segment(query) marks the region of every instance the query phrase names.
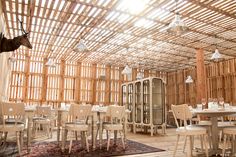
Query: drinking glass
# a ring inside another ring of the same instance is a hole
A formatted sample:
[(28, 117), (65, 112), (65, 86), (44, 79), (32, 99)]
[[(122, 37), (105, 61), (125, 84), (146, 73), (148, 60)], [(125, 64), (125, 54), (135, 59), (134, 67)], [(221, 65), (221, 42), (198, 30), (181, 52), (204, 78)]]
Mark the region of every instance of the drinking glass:
[(219, 99), (219, 103), (222, 107), (224, 104), (224, 99), (225, 98), (221, 97)]
[(207, 103), (205, 98), (202, 98), (201, 101), (201, 103), (204, 110), (206, 107), (206, 103)]

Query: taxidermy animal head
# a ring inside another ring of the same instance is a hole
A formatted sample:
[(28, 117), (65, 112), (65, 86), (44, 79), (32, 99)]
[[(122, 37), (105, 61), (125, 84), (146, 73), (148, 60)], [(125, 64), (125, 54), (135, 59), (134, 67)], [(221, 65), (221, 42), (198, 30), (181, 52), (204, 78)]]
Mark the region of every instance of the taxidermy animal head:
[(0, 41), (1, 39), (0, 46), (0, 53), (5, 52), (13, 51), (17, 49), (22, 45), (28, 47), (30, 49), (32, 49), (32, 46), (30, 42), (29, 41), (28, 36), (29, 32), (26, 32), (23, 27), (22, 21), (20, 21), (21, 26), (21, 30), (23, 34), (23, 35), (12, 38), (14, 39), (9, 39), (5, 38), (3, 34), (1, 32), (0, 37)]

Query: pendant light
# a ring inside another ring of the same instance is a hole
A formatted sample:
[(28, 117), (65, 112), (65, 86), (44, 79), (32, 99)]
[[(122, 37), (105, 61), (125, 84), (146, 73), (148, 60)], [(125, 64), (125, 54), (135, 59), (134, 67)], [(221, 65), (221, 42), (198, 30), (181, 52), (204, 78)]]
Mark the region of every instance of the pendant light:
[(88, 48), (83, 39), (80, 39), (80, 40), (77, 46), (74, 50), (75, 51), (79, 52), (83, 52), (87, 50), (88, 50)]
[(49, 58), (45, 65), (49, 67), (54, 67), (52, 68), (56, 67), (56, 64), (53, 58)]
[[(124, 75), (131, 75), (132, 74), (132, 70), (128, 65), (128, 63), (123, 70), (122, 73)], [(128, 46), (126, 49), (127, 52), (125, 53), (128, 54)]]
[(191, 76), (189, 75), (188, 74), (186, 81), (185, 79), (185, 83), (193, 83), (193, 80)]
[(216, 48), (213, 54), (212, 55), (211, 60), (219, 60), (221, 58), (221, 54), (220, 54), (218, 49)]
[(144, 77), (144, 76), (140, 69), (140, 62), (138, 65), (139, 72), (137, 74), (136, 79), (139, 80), (143, 79)]
[[(218, 49), (217, 48), (217, 42), (215, 42), (215, 46), (216, 48), (214, 52), (211, 57), (211, 60), (215, 60), (216, 61), (220, 59), (221, 59), (221, 54), (220, 54)], [(214, 37), (217, 38), (217, 36)]]
[(180, 35), (184, 33), (189, 30), (187, 25), (181, 18), (179, 13), (177, 11), (176, 13), (178, 0), (174, 1), (176, 2), (175, 16), (174, 20), (170, 23), (167, 29), (167, 32), (178, 35)]
[(143, 73), (141, 73), (140, 70), (137, 74), (136, 79), (138, 80), (143, 79)]
[(123, 75), (128, 75), (132, 74), (132, 70), (127, 64), (122, 72)]
[[(191, 75), (188, 75), (186, 81), (185, 79), (185, 83), (189, 84), (187, 83), (193, 83), (193, 79), (192, 79)], [(188, 58), (188, 62), (190, 66), (190, 58)]]

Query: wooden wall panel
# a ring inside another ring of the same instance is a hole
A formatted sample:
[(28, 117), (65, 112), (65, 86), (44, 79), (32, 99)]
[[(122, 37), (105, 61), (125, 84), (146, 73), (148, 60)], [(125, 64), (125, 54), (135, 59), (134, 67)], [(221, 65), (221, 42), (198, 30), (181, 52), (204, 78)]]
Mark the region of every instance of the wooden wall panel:
[[(59, 107), (61, 103), (70, 103), (71, 101), (80, 103), (85, 102), (95, 104), (102, 103), (106, 105), (120, 103), (120, 96), (121, 84), (128, 80), (128, 77), (121, 74), (123, 68), (119, 67), (115, 67), (108, 65), (101, 65), (85, 63), (64, 61), (57, 61), (55, 67), (51, 67), (45, 66), (47, 60), (43, 58), (36, 58), (34, 57), (28, 58), (24, 56), (18, 56), (19, 60), (13, 64), (13, 69), (11, 82), (10, 89), (11, 91), (10, 96), (10, 100), (15, 101), (23, 101), (29, 104), (49, 104), (55, 107)], [(146, 76), (153, 76), (158, 74), (161, 77), (166, 80), (166, 73), (161, 73), (159, 72), (146, 70)], [(136, 75), (134, 71), (134, 76), (136, 79)]]
[[(226, 100), (224, 101), (233, 104), (231, 105), (236, 105), (236, 59), (230, 59), (232, 60), (228, 60), (219, 62), (213, 62), (209, 65), (205, 65), (206, 77), (206, 86), (207, 94), (206, 98), (218, 98), (222, 97)], [(197, 92), (196, 83), (197, 80), (196, 75), (197, 72), (195, 68), (193, 69), (188, 69), (172, 72), (167, 74), (167, 104), (168, 108), (169, 108), (171, 104), (179, 104), (186, 103), (194, 106), (195, 105), (200, 102), (196, 99)], [(194, 81), (194, 83), (190, 84), (185, 84), (184, 82), (186, 78), (183, 78), (190, 73)], [(185, 100), (184, 98), (185, 95)]]

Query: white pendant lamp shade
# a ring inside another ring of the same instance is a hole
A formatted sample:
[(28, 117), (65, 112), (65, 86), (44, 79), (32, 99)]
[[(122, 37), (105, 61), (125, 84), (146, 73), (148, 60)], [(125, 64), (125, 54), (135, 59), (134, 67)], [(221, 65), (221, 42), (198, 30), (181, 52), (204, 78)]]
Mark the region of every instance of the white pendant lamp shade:
[(83, 39), (80, 39), (79, 44), (77, 46), (74, 50), (74, 51), (81, 52), (88, 50), (87, 46), (85, 45), (87, 44), (85, 44)]
[(221, 54), (220, 54), (218, 49), (215, 49), (215, 51), (212, 56), (211, 59), (212, 60), (217, 60), (221, 58)]
[(46, 64), (44, 65), (51, 67), (56, 67), (56, 65), (55, 60), (54, 62), (52, 58), (49, 58)]
[(138, 80), (143, 79), (143, 73), (139, 72), (138, 71), (136, 78)]
[(191, 76), (189, 75), (188, 74), (186, 81), (185, 79), (185, 83), (193, 83), (193, 80)]
[(122, 72), (123, 75), (130, 75), (132, 72), (132, 70), (127, 64)]
[(167, 32), (175, 34), (180, 35), (186, 32), (187, 30), (188, 32), (188, 28), (186, 23), (182, 20), (181, 19), (179, 13), (176, 13), (175, 16), (174, 20), (170, 23), (167, 29)]

